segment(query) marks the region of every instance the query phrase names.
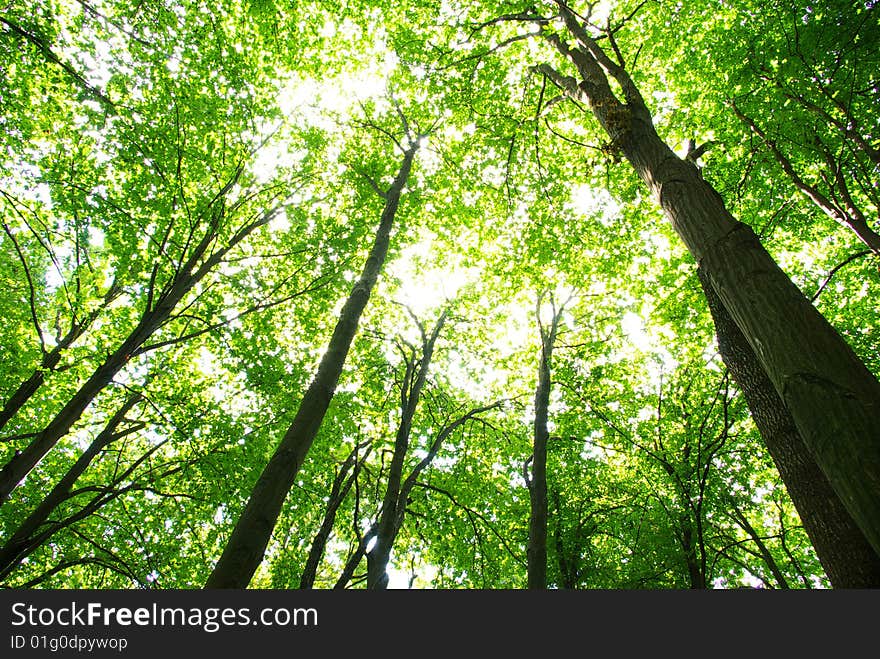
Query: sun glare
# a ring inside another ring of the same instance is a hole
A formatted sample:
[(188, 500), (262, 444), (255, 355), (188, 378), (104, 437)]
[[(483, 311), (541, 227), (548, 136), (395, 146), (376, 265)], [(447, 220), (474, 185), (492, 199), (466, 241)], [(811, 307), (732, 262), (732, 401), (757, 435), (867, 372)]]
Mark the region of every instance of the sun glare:
[(419, 241), (404, 250), (398, 259), (389, 265), (388, 270), (401, 284), (397, 294), (397, 300), (411, 309), (413, 313), (420, 317), (452, 301), (463, 286), (477, 280), (478, 274), (474, 268), (467, 268), (455, 263), (445, 267), (423, 266), (432, 263), (435, 240), (433, 235), (428, 234)]

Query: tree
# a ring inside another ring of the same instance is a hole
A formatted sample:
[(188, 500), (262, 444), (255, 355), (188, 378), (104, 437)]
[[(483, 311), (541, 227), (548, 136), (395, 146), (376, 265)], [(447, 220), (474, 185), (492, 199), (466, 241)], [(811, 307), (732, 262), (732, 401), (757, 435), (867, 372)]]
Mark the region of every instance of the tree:
[[(138, 394), (131, 394), (119, 409), (108, 421), (106, 425), (67, 473), (31, 515), (27, 517), (0, 550), (0, 574), (6, 575), (14, 566), (55, 532), (61, 524), (37, 534), (48, 518), (70, 495), (70, 490), (98, 453), (111, 443), (139, 430), (144, 424), (135, 423), (122, 430), (119, 429), (128, 414), (141, 398)], [(92, 510), (98, 506), (92, 505)]]
[[(659, 203), (747, 340), (794, 418), (802, 437), (875, 550), (880, 552), (880, 506), (874, 485), (880, 480), (880, 432), (877, 427), (880, 384), (849, 347), (774, 262), (748, 226), (736, 221), (725, 208), (721, 197), (705, 181), (691, 163), (679, 157), (657, 136), (647, 104), (624, 66), (622, 56), (614, 62), (588, 32), (587, 27), (572, 9), (559, 1), (558, 8), (573, 47), (555, 32), (547, 32), (546, 39), (576, 71), (580, 79), (563, 75), (550, 65), (538, 65), (537, 70), (552, 80), (571, 100), (586, 103), (610, 138), (613, 149), (621, 151)], [(622, 100), (612, 91), (608, 76), (612, 77), (622, 90)], [(615, 44), (613, 33), (608, 31), (609, 43)]]
[(302, 589), (313, 588), (319, 564), (336, 521), (336, 515), (340, 506), (348, 494), (371, 450), (369, 446), (362, 457), (358, 455), (359, 450), (365, 447), (357, 444), (340, 467), (332, 482), (327, 508), (319, 530), (313, 540), (300, 581), (299, 587)]
[[(768, 18), (785, 39), (773, 39), (764, 49), (752, 39), (737, 48), (746, 55), (749, 69), (749, 85), (739, 94), (730, 94), (729, 104), (734, 114), (756, 137), (795, 188), (833, 221), (847, 227), (876, 255), (880, 252), (880, 237), (869, 220), (877, 215), (879, 197), (870, 182), (872, 172), (880, 163), (880, 153), (870, 142), (866, 128), (877, 99), (877, 90), (870, 80), (869, 70), (876, 61), (876, 56), (869, 44), (876, 41), (878, 26), (869, 13), (850, 2), (831, 2), (816, 12), (808, 8), (800, 17), (795, 14), (797, 7), (787, 3), (774, 3), (767, 7)], [(772, 116), (762, 116), (761, 107), (778, 109)]]
[(538, 383), (535, 390), (535, 410), (533, 451), (527, 463), (531, 465), (531, 475), (526, 474), (526, 483), (529, 490), (530, 504), (529, 539), (527, 552), (528, 560), (528, 587), (532, 589), (545, 589), (547, 585), (547, 522), (548, 514), (547, 447), (550, 436), (548, 427), (549, 403), (552, 384), (552, 372), (551, 361), (561, 315), (566, 307), (564, 303), (557, 309), (551, 294), (549, 303), (551, 311), (549, 326), (545, 329), (541, 319), (542, 294), (538, 296), (536, 315), (540, 334), (541, 346), (538, 373)]
[[(198, 238), (198, 242), (176, 263), (173, 277), (159, 285), (157, 281), (160, 269), (158, 264), (152, 269), (145, 308), (136, 326), (120, 345), (93, 373), (67, 403), (47, 425), (23, 450), (7, 462), (0, 473), (0, 503), (4, 502), (17, 485), (70, 429), (97, 395), (130, 360), (143, 352), (143, 346), (156, 330), (170, 319), (175, 308), (183, 299), (229, 252), (254, 231), (270, 222), (279, 209), (274, 207), (237, 227), (219, 249), (208, 249), (221, 238), (221, 227), (227, 223), (226, 196), (238, 182), (242, 171), (240, 167), (231, 178), (200, 213), (197, 223), (204, 223), (204, 235), (190, 235), (191, 239)], [(169, 223), (168, 230), (160, 241), (160, 252), (164, 251), (173, 224)], [(240, 206), (234, 202), (229, 210), (234, 213)]]
[(283, 502), (316, 435), (332, 398), (359, 321), (384, 263), (388, 250), (392, 226), (422, 135), (410, 135), (406, 125), (408, 143), (404, 146), (399, 145), (403, 153), (401, 165), (391, 186), (381, 194), (385, 203), (372, 247), (361, 274), (340, 313), (338, 321), (314, 379), (302, 399), (296, 416), (260, 476), (222, 555), (206, 583), (207, 588), (245, 588), (261, 560)]
[(404, 485), (403, 470), (409, 447), (413, 421), (427, 377), (436, 342), (448, 317), (444, 311), (429, 334), (416, 319), (422, 339), (418, 358), (413, 348), (409, 353), (404, 353), (405, 372), (401, 385), (401, 415), (396, 435), (383, 498), (380, 517), (374, 525), (373, 544), (367, 555), (368, 561), (367, 587), (371, 589), (385, 589), (388, 583), (387, 568), (395, 538), (402, 524), (410, 491), (417, 475), (408, 478)]

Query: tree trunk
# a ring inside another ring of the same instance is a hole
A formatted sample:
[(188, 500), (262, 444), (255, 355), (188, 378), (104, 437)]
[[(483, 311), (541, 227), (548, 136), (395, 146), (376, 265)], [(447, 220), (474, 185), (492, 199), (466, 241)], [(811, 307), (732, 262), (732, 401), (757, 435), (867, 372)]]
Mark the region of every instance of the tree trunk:
[(408, 451), (412, 424), (433, 355), (435, 345), (446, 319), (445, 311), (438, 321), (429, 338), (423, 340), (421, 357), (417, 360), (413, 354), (407, 366), (402, 388), (401, 401), (401, 418), (395, 438), (395, 446), (390, 467), (380, 518), (376, 526), (376, 541), (367, 556), (368, 570), (367, 589), (386, 589), (388, 584), (387, 567), (394, 542), (401, 527), (405, 513), (407, 492), (402, 491), (404, 461)]
[(560, 587), (569, 590), (577, 589), (578, 585), (579, 562), (578, 547), (576, 541), (571, 551), (565, 544), (562, 523), (562, 510), (558, 491), (554, 489), (551, 494), (555, 505), (554, 517), (556, 521), (554, 532), (554, 546), (560, 577)]
[(334, 590), (344, 590), (354, 577), (355, 570), (360, 563), (366, 553), (366, 548), (372, 540), (376, 531), (375, 523), (361, 538), (355, 550), (348, 559), (334, 586)]
[(37, 533), (40, 528), (63, 502), (67, 500), (72, 487), (98, 454), (109, 444), (137, 429), (137, 426), (120, 432), (116, 430), (127, 414), (142, 397), (136, 393), (131, 395), (110, 419), (103, 429), (47, 496), (40, 503), (34, 510), (11, 534), (0, 550), (0, 578), (5, 578), (24, 558), (47, 540), (54, 532)]
[[(630, 76), (603, 51), (580, 24), (576, 16), (560, 1), (559, 6), (568, 31), (578, 43), (572, 49), (553, 33), (546, 38), (578, 69), (580, 80), (563, 76), (547, 65), (538, 67), (570, 96), (585, 103), (655, 197), (755, 353), (761, 365), (792, 416), (803, 440), (874, 549), (880, 553), (880, 383), (831, 325), (818, 312), (768, 254), (752, 230), (732, 217), (719, 194), (701, 177), (696, 167), (675, 155), (655, 131), (650, 112)], [(621, 85), (625, 102), (621, 102), (610, 89), (606, 71)]]
[(834, 588), (855, 588), (880, 587), (880, 559), (846, 509), (802, 440), (791, 416), (758, 362), (753, 351), (727, 312), (714, 290), (708, 283), (702, 269), (697, 269), (715, 326), (720, 354), (743, 393), (753, 419), (776, 466), (822, 565)]
[[(326, 511), (320, 527), (314, 538), (301, 576), (299, 589), (311, 589), (316, 578), (318, 567), (325, 551), (326, 546), (334, 527), (338, 510), (351, 488), (365, 459), (370, 452), (369, 447), (363, 457), (359, 458), (357, 454), (362, 445), (356, 445), (348, 457), (341, 466), (332, 484)], [(348, 478), (348, 471), (353, 469), (352, 475)]]
[(691, 519), (689, 513), (683, 513), (681, 517), (681, 522), (680, 539), (689, 577), (690, 589), (696, 589), (703, 590), (707, 587), (703, 561), (698, 558), (697, 549), (694, 539), (694, 531)]
[[(24, 450), (15, 454), (0, 472), (0, 506), (5, 502), (11, 493), (25, 477), (71, 428), (98, 394), (104, 389), (158, 328), (170, 318), (174, 309), (190, 290), (210, 272), (234, 246), (259, 227), (269, 222), (276, 212), (269, 211), (240, 229), (223, 248), (212, 253), (208, 258), (204, 258), (212, 244), (217, 240), (219, 224), (224, 214), (221, 207), (213, 210), (211, 219), (199, 243), (168, 285), (161, 293), (152, 307), (148, 305), (138, 324), (121, 345), (101, 364), (53, 419)], [(226, 185), (218, 196), (222, 200), (222, 195), (235, 183), (236, 177)]]
[(740, 526), (744, 529), (758, 549), (761, 556), (773, 575), (780, 589), (788, 590), (790, 587), (784, 574), (766, 544), (743, 513), (732, 504), (731, 514)]
[(45, 352), (39, 366), (28, 379), (22, 382), (0, 411), (0, 429), (2, 429), (6, 424), (17, 412), (39, 389), (43, 385), (46, 371), (54, 371), (60, 360), (63, 352), (72, 346), (77, 339), (81, 337), (102, 311), (120, 295), (122, 289), (115, 280), (106, 292), (101, 305), (90, 312), (86, 317), (79, 321), (74, 320), (69, 330), (64, 336), (59, 338), (56, 344), (51, 351)]
[[(557, 312), (554, 307), (550, 328), (545, 331), (538, 318), (541, 341), (541, 352), (538, 373), (538, 382), (535, 395), (535, 418), (533, 426), (533, 445), (531, 477), (528, 482), (530, 503), (529, 538), (527, 553), (527, 588), (532, 589), (547, 589), (547, 534), (548, 512), (547, 475), (547, 445), (549, 440), (548, 419), (548, 411), (551, 386), (551, 360), (557, 332), (558, 324), (562, 309)], [(540, 314), (541, 297), (538, 301), (538, 314)]]
[(221, 556), (205, 584), (205, 588), (246, 588), (262, 559), (284, 501), (315, 438), (331, 401), (362, 314), (387, 256), (393, 222), (418, 144), (417, 139), (406, 151), (398, 174), (385, 196), (386, 201), (374, 242), (361, 274), (345, 303), (315, 377), (305, 393), (293, 421), (261, 474)]
[[(112, 380), (128, 361), (132, 353), (167, 319), (177, 300), (173, 304), (160, 306), (144, 315), (139, 323), (119, 348), (110, 355), (93, 373), (44, 429), (31, 442), (24, 450), (15, 454), (7, 463), (0, 474), (0, 504), (4, 504), (17, 486), (70, 429), (94, 399)], [(181, 290), (180, 297), (186, 292)]]
[(43, 384), (45, 377), (45, 372), (53, 370), (60, 359), (61, 352), (57, 345), (53, 350), (45, 354), (39, 367), (34, 370), (30, 377), (22, 382), (0, 411), (0, 429), (2, 429), (6, 424)]

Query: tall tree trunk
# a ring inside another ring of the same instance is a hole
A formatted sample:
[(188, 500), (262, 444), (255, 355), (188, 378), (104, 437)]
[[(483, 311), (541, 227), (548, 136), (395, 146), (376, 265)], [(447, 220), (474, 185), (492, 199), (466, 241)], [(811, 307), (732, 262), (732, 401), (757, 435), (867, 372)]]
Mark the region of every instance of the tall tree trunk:
[(880, 559), (831, 486), (828, 480), (803, 442), (790, 414), (761, 367), (754, 353), (707, 280), (702, 269), (697, 270), (715, 326), (720, 354), (743, 393), (754, 421), (777, 468), (819, 559), (833, 587), (840, 588), (880, 587)]
[(688, 572), (690, 588), (702, 590), (707, 587), (704, 569), (704, 563), (698, 556), (697, 548), (694, 538), (694, 530), (692, 521), (689, 513), (682, 513), (681, 520), (680, 539)]
[(557, 558), (557, 562), (560, 575), (560, 588), (571, 590), (578, 588), (579, 578), (580, 549), (576, 539), (571, 543), (573, 547), (567, 547), (563, 536), (562, 511), (559, 493), (556, 489), (551, 490), (555, 508), (554, 515), (556, 522), (554, 528), (554, 550)]
[(420, 357), (417, 361), (414, 353), (407, 365), (401, 393), (401, 420), (398, 427), (380, 518), (376, 526), (376, 541), (367, 555), (368, 572), (367, 589), (386, 589), (388, 584), (387, 566), (390, 559), (390, 554), (404, 518), (407, 492), (402, 494), (403, 470), (409, 446), (412, 424), (425, 382), (433, 355), (435, 345), (446, 319), (446, 312), (443, 312), (429, 338), (424, 336)]
[(415, 139), (405, 152), (401, 166), (391, 186), (385, 195), (385, 204), (374, 242), (361, 274), (342, 309), (330, 341), (313, 380), (304, 395), (293, 421), (261, 474), (221, 556), (205, 584), (205, 588), (246, 588), (262, 559), (285, 499), (316, 436), (333, 396), (362, 314), (387, 256), (393, 222), (419, 142)]
[[(837, 332), (812, 305), (764, 249), (754, 232), (731, 216), (718, 193), (701, 177), (696, 167), (675, 155), (657, 134), (647, 105), (623, 66), (609, 58), (566, 5), (557, 0), (563, 20), (576, 45), (570, 48), (557, 34), (547, 33), (547, 39), (577, 68), (580, 80), (562, 75), (548, 65), (537, 67), (571, 97), (587, 104), (610, 138), (613, 147), (620, 150), (655, 197), (744, 336), (791, 414), (802, 437), (831, 484), (876, 551), (880, 552), (880, 383)], [(606, 73), (616, 79), (623, 92), (624, 103), (611, 90)]]
[(535, 399), (535, 418), (533, 426), (533, 444), (531, 477), (528, 481), (530, 504), (529, 537), (527, 552), (527, 588), (532, 589), (547, 589), (547, 533), (548, 511), (547, 476), (547, 445), (549, 440), (548, 419), (549, 414), (548, 410), (551, 387), (551, 360), (562, 308), (557, 311), (554, 306), (550, 327), (545, 330), (540, 320), (541, 297), (539, 297), (537, 310), (541, 344), (541, 350)]

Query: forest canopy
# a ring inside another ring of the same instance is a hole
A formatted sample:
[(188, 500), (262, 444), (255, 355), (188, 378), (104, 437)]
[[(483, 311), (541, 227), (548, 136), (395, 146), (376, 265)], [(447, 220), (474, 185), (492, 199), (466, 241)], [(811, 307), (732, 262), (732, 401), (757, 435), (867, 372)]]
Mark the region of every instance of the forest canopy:
[(872, 0), (731, 0), (590, 2), (235, 0), (199, 1), (15, 0), (0, 10), (0, 260), (0, 582), (5, 588), (268, 588), (619, 589), (880, 587), (880, 270), (880, 12)]

